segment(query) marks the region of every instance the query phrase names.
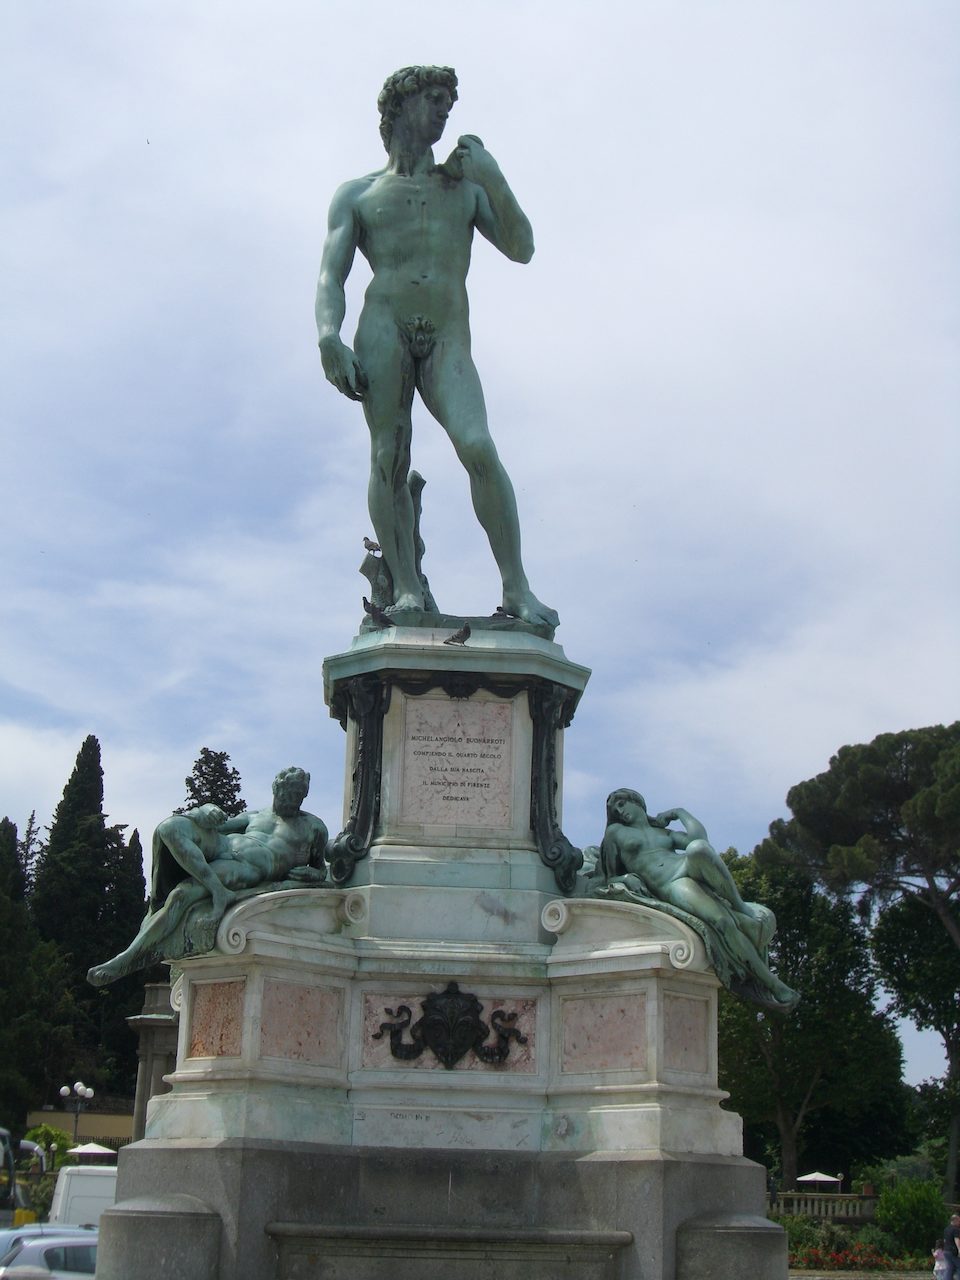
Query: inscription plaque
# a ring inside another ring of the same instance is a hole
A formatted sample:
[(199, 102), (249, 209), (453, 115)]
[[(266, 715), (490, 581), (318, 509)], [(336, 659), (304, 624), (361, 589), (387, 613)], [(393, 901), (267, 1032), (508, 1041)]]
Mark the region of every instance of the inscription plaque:
[(417, 697), (404, 699), (402, 774), (400, 821), (429, 825), (463, 825), (504, 830), (512, 827), (512, 703), (485, 699), (453, 700), (441, 697)]

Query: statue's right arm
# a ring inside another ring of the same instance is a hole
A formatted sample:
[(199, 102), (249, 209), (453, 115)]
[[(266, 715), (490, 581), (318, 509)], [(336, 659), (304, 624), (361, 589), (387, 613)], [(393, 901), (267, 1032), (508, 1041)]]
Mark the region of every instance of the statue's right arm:
[(349, 182), (338, 190), (331, 204), (316, 297), (316, 317), (321, 358), (326, 377), (341, 393), (354, 400), (361, 400), (367, 385), (367, 378), (355, 355), (341, 340), (340, 331), (346, 310), (345, 283), (351, 269), (359, 240), (356, 200), (361, 188), (359, 182)]
[(656, 825), (663, 825), (666, 829), (671, 821), (680, 821), (684, 828), (683, 833), (668, 829), (667, 834), (673, 837), (675, 848), (684, 850), (693, 840), (703, 840), (709, 842), (709, 838), (703, 825), (686, 810), (681, 808), (676, 808), (657, 815), (654, 821)]

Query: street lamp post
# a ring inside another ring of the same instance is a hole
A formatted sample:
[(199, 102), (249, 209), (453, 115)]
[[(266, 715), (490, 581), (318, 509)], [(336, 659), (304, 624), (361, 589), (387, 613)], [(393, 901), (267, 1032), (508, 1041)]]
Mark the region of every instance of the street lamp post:
[(79, 1118), (80, 1112), (94, 1096), (94, 1089), (85, 1085), (82, 1081), (76, 1081), (72, 1088), (66, 1084), (60, 1088), (59, 1093), (66, 1107), (68, 1102), (74, 1113), (73, 1140), (74, 1145), (77, 1145)]

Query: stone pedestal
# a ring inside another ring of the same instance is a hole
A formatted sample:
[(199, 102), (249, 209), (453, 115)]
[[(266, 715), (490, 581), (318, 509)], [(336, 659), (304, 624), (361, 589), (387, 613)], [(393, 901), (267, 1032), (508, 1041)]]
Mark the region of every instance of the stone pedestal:
[[(371, 1279), (437, 1276), (675, 1280), (678, 1250), (697, 1248), (712, 1231), (726, 1250), (708, 1268), (716, 1280), (742, 1276), (737, 1241), (746, 1241), (755, 1280), (779, 1280), (787, 1274), (784, 1233), (757, 1224), (764, 1205), (764, 1173), (741, 1156), (740, 1120), (720, 1107), (716, 1057), (717, 984), (698, 937), (680, 921), (640, 906), (567, 898), (580, 859), (560, 830), (562, 737), (588, 676), (553, 644), (528, 636), (484, 635), (460, 649), (427, 632), (393, 630), (370, 634), (324, 665), (328, 702), (348, 732), (344, 828), (331, 844), (335, 885), (259, 896), (236, 905), (222, 921), (214, 953), (185, 962), (175, 995), (182, 1014), (171, 1092), (150, 1102), (146, 1138), (121, 1156), (120, 1192), (125, 1201), (170, 1189), (195, 1198), (222, 1222), (216, 1261), (202, 1260), (220, 1280)], [(118, 1280), (136, 1215), (122, 1205), (103, 1219), (101, 1276)]]
[(134, 1111), (133, 1140), (137, 1141), (145, 1136), (146, 1114), (147, 1104), (150, 1098), (168, 1091), (165, 1077), (175, 1069), (177, 1053), (177, 1017), (170, 1004), (170, 986), (165, 983), (148, 983), (145, 987), (145, 1000), (142, 1012), (125, 1020), (139, 1034), (138, 1065)]

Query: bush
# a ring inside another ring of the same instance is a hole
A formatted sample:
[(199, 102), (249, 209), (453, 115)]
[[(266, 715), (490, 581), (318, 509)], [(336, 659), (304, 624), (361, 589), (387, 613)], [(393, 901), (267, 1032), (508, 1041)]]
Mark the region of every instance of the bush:
[(857, 1231), (855, 1238), (856, 1243), (866, 1247), (871, 1247), (883, 1254), (890, 1256), (897, 1256), (899, 1249), (896, 1238), (888, 1232), (871, 1222), (864, 1225)]
[(848, 1225), (827, 1219), (820, 1222), (817, 1229), (815, 1244), (822, 1253), (836, 1253), (849, 1250), (854, 1243), (854, 1230)]
[(895, 1237), (900, 1252), (928, 1254), (934, 1242), (942, 1233), (946, 1217), (946, 1210), (938, 1184), (933, 1181), (905, 1181), (883, 1189), (878, 1200), (875, 1218), (877, 1225)]
[(771, 1214), (771, 1219), (783, 1227), (787, 1234), (788, 1242), (788, 1249), (791, 1254), (806, 1248), (817, 1246), (818, 1224), (813, 1218), (803, 1215), (783, 1215)]
[(31, 1188), (30, 1193), (31, 1205), (37, 1216), (38, 1221), (45, 1223), (48, 1219), (58, 1175), (53, 1173), (46, 1173)]

